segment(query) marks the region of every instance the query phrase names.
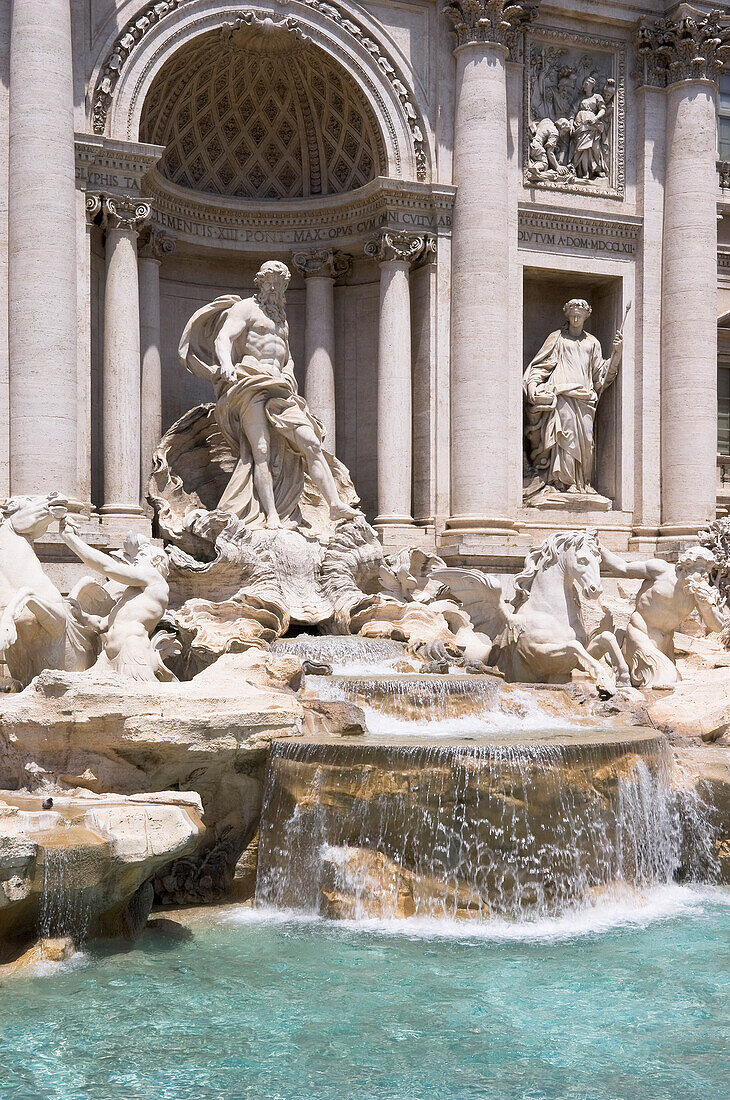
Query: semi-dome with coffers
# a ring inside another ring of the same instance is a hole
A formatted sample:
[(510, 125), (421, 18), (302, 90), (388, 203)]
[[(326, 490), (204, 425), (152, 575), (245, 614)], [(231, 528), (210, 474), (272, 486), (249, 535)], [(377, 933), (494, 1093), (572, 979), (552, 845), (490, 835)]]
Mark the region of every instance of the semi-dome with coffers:
[(361, 91), (347, 77), (343, 70), (299, 31), (293, 20), (248, 22), (244, 20), (205, 35), (180, 50), (158, 73), (144, 103), (139, 140), (166, 147), (159, 169), (173, 183), (203, 192), (255, 199), (290, 199), (343, 192), (358, 188), (385, 171), (386, 161), (382, 138), (372, 112)]

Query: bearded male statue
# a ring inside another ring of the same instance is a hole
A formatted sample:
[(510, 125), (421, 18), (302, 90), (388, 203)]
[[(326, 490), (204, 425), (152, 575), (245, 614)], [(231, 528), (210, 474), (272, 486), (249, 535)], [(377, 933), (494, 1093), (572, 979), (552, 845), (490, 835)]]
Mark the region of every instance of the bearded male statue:
[(620, 330), (615, 334), (611, 356), (605, 360), (598, 338), (583, 329), (592, 309), (584, 299), (572, 299), (565, 304), (566, 325), (550, 334), (525, 371), (523, 382), (526, 404), (526, 432), (529, 459), (540, 480), (539, 492), (528, 502), (537, 504), (549, 489), (573, 495), (597, 494), (591, 483), (594, 455), (594, 421), (599, 398), (616, 376), (622, 356), (623, 337)]
[[(172, 447), (171, 434), (184, 428), (202, 443), (203, 428), (213, 466), (228, 475), (227, 483), (216, 501), (210, 501), (207, 507), (239, 517), (247, 527), (299, 526), (301, 521), (300, 505), (305, 490), (313, 504), (324, 501), (332, 521), (355, 517), (355, 494), (345, 468), (323, 449), (324, 430), (298, 391), (289, 344), (289, 333), (285, 310), (285, 294), (291, 275), (285, 263), (271, 259), (263, 264), (255, 277), (256, 293), (245, 300), (236, 295), (224, 295), (196, 312), (186, 326), (178, 346), (181, 362), (189, 372), (213, 384), (216, 399), (212, 422), (194, 426), (183, 417), (162, 442)], [(192, 410), (188, 417), (200, 416), (200, 410)]]

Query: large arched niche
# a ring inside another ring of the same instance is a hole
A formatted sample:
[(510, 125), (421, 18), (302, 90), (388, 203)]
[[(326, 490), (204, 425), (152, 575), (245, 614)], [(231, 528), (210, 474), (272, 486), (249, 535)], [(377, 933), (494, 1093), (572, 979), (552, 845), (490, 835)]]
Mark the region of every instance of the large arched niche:
[(199, 36), (179, 49), (157, 74), (145, 98), (140, 119), (139, 140), (166, 148), (158, 169), (170, 182), (192, 190), (238, 198), (263, 200), (307, 198), (355, 190), (387, 171), (385, 144), (373, 112), (364, 95), (340, 66), (295, 26), (250, 17)]
[[(402, 69), (392, 63), (391, 54), (373, 38), (373, 28), (357, 22), (346, 9), (318, 0), (284, 3), (257, 4), (255, 9), (243, 9), (217, 0), (190, 0), (161, 17), (144, 25), (143, 31), (132, 35), (123, 30), (105, 48), (91, 76), (88, 108), (94, 131), (122, 141), (141, 141), (148, 132), (147, 101), (158, 77), (179, 51), (194, 49), (206, 35), (234, 26), (243, 19), (289, 22), (308, 40), (321, 66), (332, 66), (348, 88), (352, 102), (363, 108), (362, 120), (381, 143), (378, 153), (384, 162), (377, 171), (390, 177), (428, 182), (431, 175), (432, 152), (421, 114), (415, 104), (414, 92), (403, 83)], [(187, 72), (188, 81), (196, 74)]]

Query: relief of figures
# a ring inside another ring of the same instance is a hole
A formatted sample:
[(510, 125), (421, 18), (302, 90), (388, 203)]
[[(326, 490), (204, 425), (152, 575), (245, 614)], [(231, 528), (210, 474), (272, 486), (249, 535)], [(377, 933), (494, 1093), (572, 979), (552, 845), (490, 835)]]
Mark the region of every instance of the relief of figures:
[(575, 50), (534, 45), (530, 53), (527, 182), (540, 183), (587, 184), (604, 188), (609, 186), (611, 173), (612, 135), (617, 82), (612, 75), (612, 60), (609, 54), (582, 54)]

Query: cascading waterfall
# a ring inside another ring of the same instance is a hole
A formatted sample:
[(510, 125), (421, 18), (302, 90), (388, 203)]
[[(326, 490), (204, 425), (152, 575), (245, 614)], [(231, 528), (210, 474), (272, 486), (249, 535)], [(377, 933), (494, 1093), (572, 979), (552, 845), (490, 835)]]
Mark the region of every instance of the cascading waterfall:
[(673, 758), (665, 736), (638, 727), (615, 731), (590, 727), (566, 693), (506, 685), (493, 675), (426, 675), (402, 670), (403, 647), (396, 643), (363, 639), (302, 636), (277, 643), (276, 650), (330, 663), (337, 674), (307, 677), (307, 693), (319, 698), (355, 702), (366, 712), (367, 736), (337, 740), (325, 736), (275, 742), (270, 746), (261, 822), (256, 902), (261, 905), (351, 919), (404, 917), (541, 919), (621, 895), (669, 883), (687, 867), (702, 867), (705, 880), (713, 875), (713, 832), (706, 808), (673, 787)]
[(624, 740), (608, 737), (553, 744), (459, 746), (389, 743), (334, 745), (323, 742), (275, 742), (270, 751), (261, 833), (257, 904), (354, 918), (406, 916), (536, 919), (590, 903), (615, 890), (642, 889), (670, 882), (681, 860), (682, 829), (671, 781), (671, 756), (663, 737), (642, 735)]
[(402, 643), (386, 639), (376, 639), (354, 636), (300, 634), (296, 637), (280, 639), (271, 644), (272, 652), (279, 655), (289, 655), (317, 662), (329, 664), (335, 672), (363, 673), (371, 675), (394, 670), (399, 665), (415, 668), (417, 663), (407, 653)]
[[(78, 944), (87, 938), (91, 917), (91, 909), (84, 896), (83, 888), (86, 872), (87, 851), (85, 847), (63, 842), (43, 845), (43, 888), (39, 916), (39, 930), (42, 937), (52, 938), (69, 936)], [(56, 828), (72, 829), (74, 822), (62, 820)]]

